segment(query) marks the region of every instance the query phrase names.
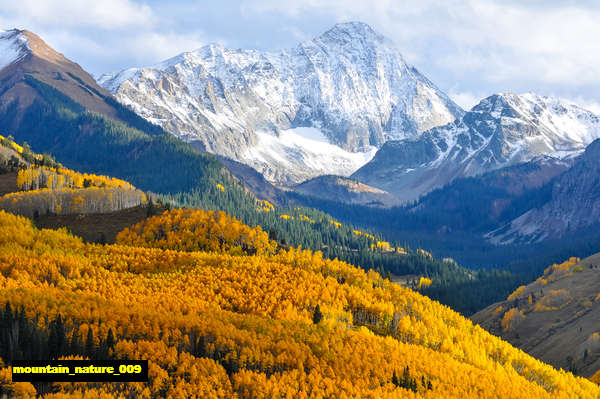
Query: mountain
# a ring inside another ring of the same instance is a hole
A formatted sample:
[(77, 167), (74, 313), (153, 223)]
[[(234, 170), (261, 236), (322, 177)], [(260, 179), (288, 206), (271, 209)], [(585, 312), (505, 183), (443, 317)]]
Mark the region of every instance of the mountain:
[(600, 117), (573, 104), (568, 104), (556, 99), (538, 96), (529, 93), (524, 95), (508, 94), (493, 95), (483, 100), (461, 118), (447, 125), (431, 129), (412, 139), (389, 141), (383, 145), (372, 160), (351, 176), (370, 185), (389, 191), (403, 201), (412, 201), (432, 190), (445, 185), (456, 178), (477, 175), (487, 171), (529, 161), (543, 155), (563, 159), (578, 155), (595, 139), (600, 137)]
[(600, 222), (600, 139), (590, 144), (582, 155), (577, 158), (573, 166), (554, 181), (551, 186), (551, 195), (546, 203), (539, 207), (534, 207), (500, 228), (490, 232), (487, 236), (492, 243), (499, 244), (539, 242), (551, 238), (559, 238), (596, 225)]
[(414, 216), (427, 220), (430, 228), (451, 232), (456, 230), (486, 233), (491, 229), (505, 224), (529, 209), (543, 205), (552, 196), (549, 183), (569, 169), (575, 161), (570, 158), (562, 159), (546, 156), (539, 156), (530, 161), (490, 171), (476, 176), (456, 179), (444, 187), (432, 191), (424, 196), (412, 206), (407, 207), (407, 211)]
[(252, 50), (232, 50), (213, 44), (177, 56), (152, 67), (127, 69), (118, 73), (106, 74), (99, 78), (99, 83), (114, 94), (120, 101), (148, 120), (161, 125), (167, 131), (210, 152), (226, 156), (252, 166), (273, 182), (292, 184), (323, 174), (349, 175), (370, 159), (372, 153), (388, 139), (412, 138), (433, 127), (446, 124), (463, 115), (463, 111), (415, 68), (406, 63), (394, 44), (364, 23), (352, 22), (338, 24), (318, 37), (278, 52), (263, 52)]
[(340, 176), (324, 175), (308, 180), (293, 187), (293, 191), (305, 195), (328, 200), (347, 203), (374, 206), (383, 206), (388, 207), (397, 204), (396, 198), (385, 191), (372, 187), (353, 179), (345, 178)]
[(600, 337), (598, 333), (597, 315), (600, 308), (598, 289), (600, 282), (600, 254), (596, 254), (583, 260), (572, 258), (561, 264), (548, 267), (542, 276), (535, 281), (519, 288), (505, 300), (489, 306), (471, 317), (473, 321), (492, 333), (503, 338), (535, 357), (554, 366), (588, 377), (600, 369)]
[[(397, 274), (427, 275), (435, 279), (437, 275), (456, 276), (459, 271), (462, 278), (468, 272), (464, 269), (435, 259), (426, 258), (412, 251), (408, 254), (371, 249), (371, 244), (385, 243), (385, 238), (363, 228), (364, 235), (355, 234), (354, 227), (341, 225), (329, 215), (317, 210), (286, 203), (287, 199), (280, 196), (281, 192), (263, 180), (259, 174), (246, 166), (223, 160), (234, 173), (229, 172), (214, 155), (202, 152), (145, 120), (121, 104), (90, 80), (88, 88), (66, 73), (77, 68), (75, 63), (61, 58), (54, 62), (38, 61), (38, 57), (28, 53), (25, 57), (13, 60), (9, 65), (1, 70), (3, 92), (0, 96), (0, 131), (5, 136), (13, 136), (16, 142), (24, 147), (26, 141), (34, 152), (51, 154), (67, 168), (126, 180), (141, 190), (153, 192), (161, 200), (175, 206), (225, 210), (252, 226), (260, 226), (274, 238), (287, 245), (298, 246), (322, 252), (323, 256), (347, 261), (368, 269), (375, 268)], [(113, 117), (86, 107), (77, 101), (79, 95), (88, 97), (98, 107), (107, 106), (119, 117)], [(8, 191), (17, 184), (14, 172), (3, 185), (0, 181), (0, 191)], [(269, 203), (259, 202), (247, 190), (261, 190)], [(47, 46), (38, 50), (42, 54), (55, 54), (54, 50)], [(22, 31), (13, 31), (10, 41), (17, 37), (25, 37)], [(79, 78), (85, 83), (89, 75), (80, 69)], [(52, 219), (48, 225), (59, 225), (62, 220)], [(87, 218), (92, 222), (105, 223), (101, 219)], [(279, 203), (288, 207), (272, 207), (271, 203)], [(109, 231), (104, 229), (105, 238), (109, 239)], [(132, 220), (126, 215), (114, 215), (120, 217)], [(87, 88), (94, 96), (86, 92), (82, 87)], [(65, 80), (53, 78), (61, 75)], [(34, 46), (28, 44), (24, 51)], [(45, 68), (36, 67), (38, 62)]]
[(217, 156), (217, 158), (237, 180), (242, 185), (257, 198), (261, 200), (265, 200), (275, 205), (283, 205), (287, 203), (288, 199), (286, 196), (286, 192), (267, 181), (261, 174), (251, 167), (223, 156)]
[(128, 111), (116, 103), (108, 92), (97, 85), (93, 77), (82, 69), (79, 65), (69, 60), (46, 44), (40, 37), (29, 31), (14, 29), (0, 32), (0, 108), (5, 109), (10, 103), (17, 103), (16, 109), (11, 110), (17, 114), (12, 127), (17, 126), (29, 106), (41, 97), (39, 93), (28, 81), (32, 78), (57, 90), (82, 106), (87, 110), (103, 114), (121, 121), (125, 119), (122, 114)]
[(28, 142), (34, 152), (51, 154), (69, 168), (118, 177), (130, 181), (137, 187), (159, 193), (175, 193), (201, 188), (214, 187), (218, 182), (228, 186), (225, 168), (211, 155), (201, 153), (163, 131), (160, 127), (148, 122), (115, 100), (110, 93), (98, 86), (94, 79), (77, 64), (69, 60), (46, 44), (41, 38), (26, 30), (11, 30), (0, 33), (0, 42), (3, 49), (10, 49), (4, 55), (0, 72), (0, 131), (6, 135), (12, 135), (18, 143)]

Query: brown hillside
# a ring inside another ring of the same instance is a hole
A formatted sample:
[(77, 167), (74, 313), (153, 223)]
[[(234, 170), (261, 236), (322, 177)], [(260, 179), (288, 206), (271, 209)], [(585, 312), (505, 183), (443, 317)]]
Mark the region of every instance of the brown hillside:
[[(109, 213), (95, 214), (49, 215), (42, 215), (34, 222), (38, 228), (44, 228), (55, 229), (63, 227), (67, 228), (71, 233), (82, 238), (86, 242), (97, 242), (114, 243), (117, 234), (125, 228), (141, 222), (149, 216), (148, 207), (145, 205)], [(156, 207), (152, 215), (159, 214), (165, 209)]]
[(600, 307), (600, 254), (596, 254), (581, 261), (575, 260), (552, 266), (545, 271), (544, 275), (531, 284), (521, 287), (505, 300), (492, 305), (472, 316), (473, 321), (492, 333), (499, 336), (537, 358), (558, 367), (571, 370), (578, 374), (588, 377), (600, 370), (600, 325), (599, 321)]
[(28, 41), (29, 49), (23, 48), (26, 55), (17, 62), (10, 65), (0, 71), (0, 109), (17, 100), (20, 113), (34, 101), (39, 98), (38, 93), (24, 81), (26, 75), (30, 75), (39, 80), (55, 88), (89, 110), (101, 113), (116, 118), (117, 112), (113, 107), (105, 102), (104, 97), (110, 97), (109, 93), (97, 85), (93, 77), (86, 72), (77, 64), (69, 60), (46, 44), (40, 37), (31, 32), (24, 30), (14, 30), (14, 35), (22, 35)]

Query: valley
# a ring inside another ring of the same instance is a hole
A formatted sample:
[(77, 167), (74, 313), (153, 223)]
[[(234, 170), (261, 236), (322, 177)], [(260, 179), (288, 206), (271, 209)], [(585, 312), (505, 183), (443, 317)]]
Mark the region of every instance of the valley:
[[(600, 115), (567, 99), (530, 93), (497, 92), (464, 109), (421, 72), (402, 55), (398, 45), (365, 22), (337, 22), (316, 36), (299, 35), (294, 46), (267, 50), (206, 43), (160, 62), (93, 75), (28, 29), (0, 30), (0, 398), (193, 398), (364, 397), (379, 398), (600, 398), (600, 337), (596, 320), (600, 295)], [(26, 359), (122, 359), (149, 359), (149, 381), (121, 384), (12, 382), (12, 361)]]

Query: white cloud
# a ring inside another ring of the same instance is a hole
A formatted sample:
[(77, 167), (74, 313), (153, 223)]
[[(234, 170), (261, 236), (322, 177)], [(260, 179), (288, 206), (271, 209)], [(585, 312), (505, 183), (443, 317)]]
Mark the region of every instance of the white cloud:
[(138, 4), (129, 0), (110, 0), (92, 1), (70, 0), (19, 0), (17, 1), (2, 1), (2, 12), (26, 28), (33, 25), (59, 28), (72, 27), (93, 27), (107, 30), (112, 29), (120, 29), (153, 25), (158, 20), (148, 5)]
[(474, 94), (470, 92), (457, 92), (451, 89), (448, 94), (451, 99), (465, 110), (470, 110), (474, 106), (478, 104), (485, 96), (479, 96)]
[(600, 102), (586, 98), (580, 97), (573, 98), (561, 98), (563, 101), (575, 104), (600, 116)]
[(371, 24), (396, 41), (403, 52), (410, 54), (407, 59), (423, 69), (435, 70), (452, 74), (455, 78), (481, 80), (497, 87), (504, 86), (508, 89), (523, 90), (528, 88), (517, 86), (529, 83), (534, 90), (538, 85), (551, 84), (580, 87), (591, 84), (600, 85), (599, 71), (600, 64), (600, 23), (600, 9), (582, 2), (554, 3), (549, 1), (533, 3), (485, 0), (451, 0), (443, 2), (436, 0), (349, 2), (340, 0), (290, 0), (283, 2), (279, 0), (261, 0), (243, 3), (247, 12), (281, 14), (293, 18), (302, 19), (315, 14), (330, 15), (332, 19), (360, 19)]

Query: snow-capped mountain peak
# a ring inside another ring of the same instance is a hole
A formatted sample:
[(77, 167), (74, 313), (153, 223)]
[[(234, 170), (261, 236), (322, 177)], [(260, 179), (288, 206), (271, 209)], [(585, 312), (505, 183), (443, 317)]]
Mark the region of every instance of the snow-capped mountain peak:
[[(99, 78), (99, 83), (145, 118), (161, 125), (168, 131), (211, 152), (230, 157), (254, 167), (272, 181), (293, 183), (320, 175), (334, 173), (335, 167), (330, 170), (321, 162), (296, 162), (294, 150), (280, 154), (287, 162), (265, 163), (256, 147), (264, 142), (264, 134), (279, 140), (281, 131), (306, 127), (319, 129), (328, 142), (350, 153), (367, 153), (387, 140), (414, 137), (433, 127), (446, 124), (463, 115), (464, 111), (414, 68), (406, 63), (393, 43), (362, 22), (340, 23), (314, 39), (303, 42), (292, 48), (274, 52), (264, 52), (253, 50), (232, 50), (213, 44), (174, 57), (152, 67), (128, 69), (116, 74), (106, 74)], [(270, 148), (289, 148), (285, 142)], [(333, 164), (345, 163), (342, 159), (334, 160)], [(352, 173), (352, 169), (344, 168), (344, 174)], [(310, 148), (304, 153), (314, 153)]]
[(577, 156), (594, 140), (600, 137), (600, 117), (578, 106), (553, 98), (538, 96), (532, 93), (521, 94), (503, 93), (487, 97), (465, 114), (462, 118), (444, 126), (434, 128), (411, 140), (390, 141), (383, 146), (372, 160), (352, 176), (368, 184), (387, 190), (400, 196), (404, 201), (410, 201), (459, 177), (473, 176), (491, 170), (522, 162), (527, 162), (539, 156), (548, 156), (559, 159)]
[(13, 29), (9, 30), (0, 30), (0, 71), (6, 67), (20, 60), (28, 54), (30, 50), (27, 38), (26, 37), (21, 30)]

